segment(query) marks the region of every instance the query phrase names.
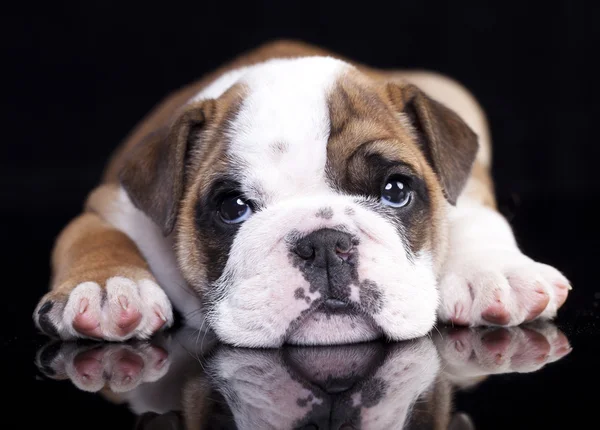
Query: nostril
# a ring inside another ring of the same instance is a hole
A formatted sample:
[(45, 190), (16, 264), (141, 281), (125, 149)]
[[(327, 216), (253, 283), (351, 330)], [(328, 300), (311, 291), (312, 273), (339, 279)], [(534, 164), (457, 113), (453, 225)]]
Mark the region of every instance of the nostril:
[(337, 241), (335, 251), (337, 256), (343, 260), (343, 261), (347, 261), (349, 259), (350, 255), (350, 251), (352, 250), (353, 246), (351, 242), (348, 238), (344, 238)]
[(300, 243), (296, 246), (295, 251), (297, 255), (304, 259), (310, 259), (314, 257), (314, 250), (313, 245), (312, 247), (310, 243), (305, 242), (301, 243)]
[(347, 253), (351, 250), (352, 246), (352, 243), (349, 237), (345, 236), (341, 236), (336, 242), (336, 252), (339, 253)]

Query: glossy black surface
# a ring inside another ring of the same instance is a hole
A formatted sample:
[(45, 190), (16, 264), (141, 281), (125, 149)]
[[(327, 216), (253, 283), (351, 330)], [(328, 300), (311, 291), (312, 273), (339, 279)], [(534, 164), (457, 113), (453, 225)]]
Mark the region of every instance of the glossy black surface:
[[(427, 0), (400, 2), (282, 2), (196, 2), (184, 5), (163, 4), (159, 7), (107, 0), (102, 2), (13, 2), (3, 10), (2, 32), (3, 88), (0, 168), (3, 272), (0, 305), (1, 428), (124, 429), (174, 429), (188, 418), (188, 428), (203, 428), (197, 421), (208, 420), (207, 428), (267, 428), (258, 422), (270, 416), (275, 427), (289, 423), (306, 428), (333, 428), (362, 419), (380, 419), (366, 428), (434, 428), (432, 420), (455, 419), (453, 429), (504, 429), (591, 429), (599, 427), (598, 408), (600, 326), (598, 273), (600, 257), (597, 202), (600, 196), (598, 124), (600, 94), (595, 56), (600, 41), (598, 7), (591, 1), (525, 2), (436, 2)], [(98, 181), (108, 155), (139, 120), (168, 92), (186, 84), (243, 51), (275, 37), (300, 38), (378, 67), (412, 67), (436, 70), (458, 79), (477, 96), (489, 117), (494, 145), (494, 175), (501, 211), (508, 217), (524, 252), (563, 271), (575, 287), (553, 326), (499, 330), (453, 330), (440, 327), (427, 338), (404, 344), (372, 344), (330, 348), (265, 351), (237, 350), (218, 345), (191, 329), (167, 333), (148, 344), (51, 344), (34, 330), (30, 314), (48, 285), (50, 253), (55, 236), (81, 209), (86, 195)], [(308, 409), (317, 398), (322, 406)]]

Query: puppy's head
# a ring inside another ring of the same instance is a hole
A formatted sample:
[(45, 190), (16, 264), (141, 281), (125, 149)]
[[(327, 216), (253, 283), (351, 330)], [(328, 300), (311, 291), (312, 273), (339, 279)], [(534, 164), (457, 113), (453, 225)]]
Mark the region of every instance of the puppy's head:
[(273, 347), (284, 343), (327, 344), (364, 341), (382, 336), (398, 341), (426, 334), (434, 325), (438, 301), (436, 278), (445, 243), (445, 211), (448, 204), (454, 204), (467, 179), (477, 148), (477, 137), (456, 114), (410, 85), (398, 85), (367, 77), (344, 62), (321, 56), (288, 60), (275, 60), (224, 76), (181, 109), (168, 127), (142, 142), (130, 156), (120, 178), (134, 204), (161, 226), (165, 234), (174, 234), (180, 270), (202, 300), (211, 326), (224, 342), (242, 346)]

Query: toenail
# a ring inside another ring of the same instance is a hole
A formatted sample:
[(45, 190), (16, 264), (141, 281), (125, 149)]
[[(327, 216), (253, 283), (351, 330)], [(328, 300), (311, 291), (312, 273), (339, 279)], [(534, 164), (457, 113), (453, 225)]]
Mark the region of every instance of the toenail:
[(122, 296), (119, 296), (118, 300), (122, 308), (126, 311), (128, 308), (129, 303), (128, 302), (127, 298), (125, 296), (121, 295)]
[(166, 318), (160, 309), (161, 308), (156, 307), (155, 310), (156, 313), (163, 322), (166, 322), (167, 320)]
[(83, 298), (80, 303), (79, 312), (81, 314), (83, 314), (87, 308), (89, 303), (87, 298)]

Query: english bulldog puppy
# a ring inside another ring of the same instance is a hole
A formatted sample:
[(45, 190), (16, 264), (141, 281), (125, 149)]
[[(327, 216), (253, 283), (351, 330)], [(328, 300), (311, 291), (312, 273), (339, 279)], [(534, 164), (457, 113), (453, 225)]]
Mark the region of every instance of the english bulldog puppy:
[(438, 320), (464, 326), (491, 325), (512, 326), (537, 319), (552, 319), (567, 297), (570, 283), (558, 270), (529, 258), (520, 251), (508, 222), (497, 212), (492, 181), (490, 136), (484, 113), (472, 95), (457, 82), (434, 73), (374, 69), (304, 43), (282, 41), (268, 44), (237, 58), (215, 72), (167, 97), (134, 129), (109, 162), (102, 183), (89, 194), (84, 211), (59, 234), (52, 256), (53, 275), (50, 292), (43, 297), (34, 312), (35, 323), (46, 333), (63, 339), (88, 338), (116, 341), (146, 337), (173, 324), (173, 306), (188, 325), (213, 331), (223, 343), (248, 347), (278, 347), (284, 344), (310, 345), (361, 342), (381, 337), (395, 341), (417, 338), (429, 332)]
[(571, 350), (568, 340), (554, 325), (548, 323), (508, 328), (476, 328), (444, 329), (433, 332), (431, 337), (396, 343), (380, 341), (350, 345), (311, 347), (286, 346), (278, 349), (260, 349), (236, 348), (216, 342), (214, 337), (199, 338), (194, 330), (183, 328), (164, 336), (160, 334), (149, 341), (135, 341), (131, 343), (53, 342), (40, 350), (37, 356), (37, 367), (48, 377), (59, 380), (69, 380), (80, 390), (99, 393), (112, 403), (125, 404), (137, 418), (137, 429), (318, 429), (410, 429), (473, 430), (475, 425), (469, 415), (453, 406), (454, 393), (467, 387), (471, 392), (490, 375), (535, 372), (567, 355)]

